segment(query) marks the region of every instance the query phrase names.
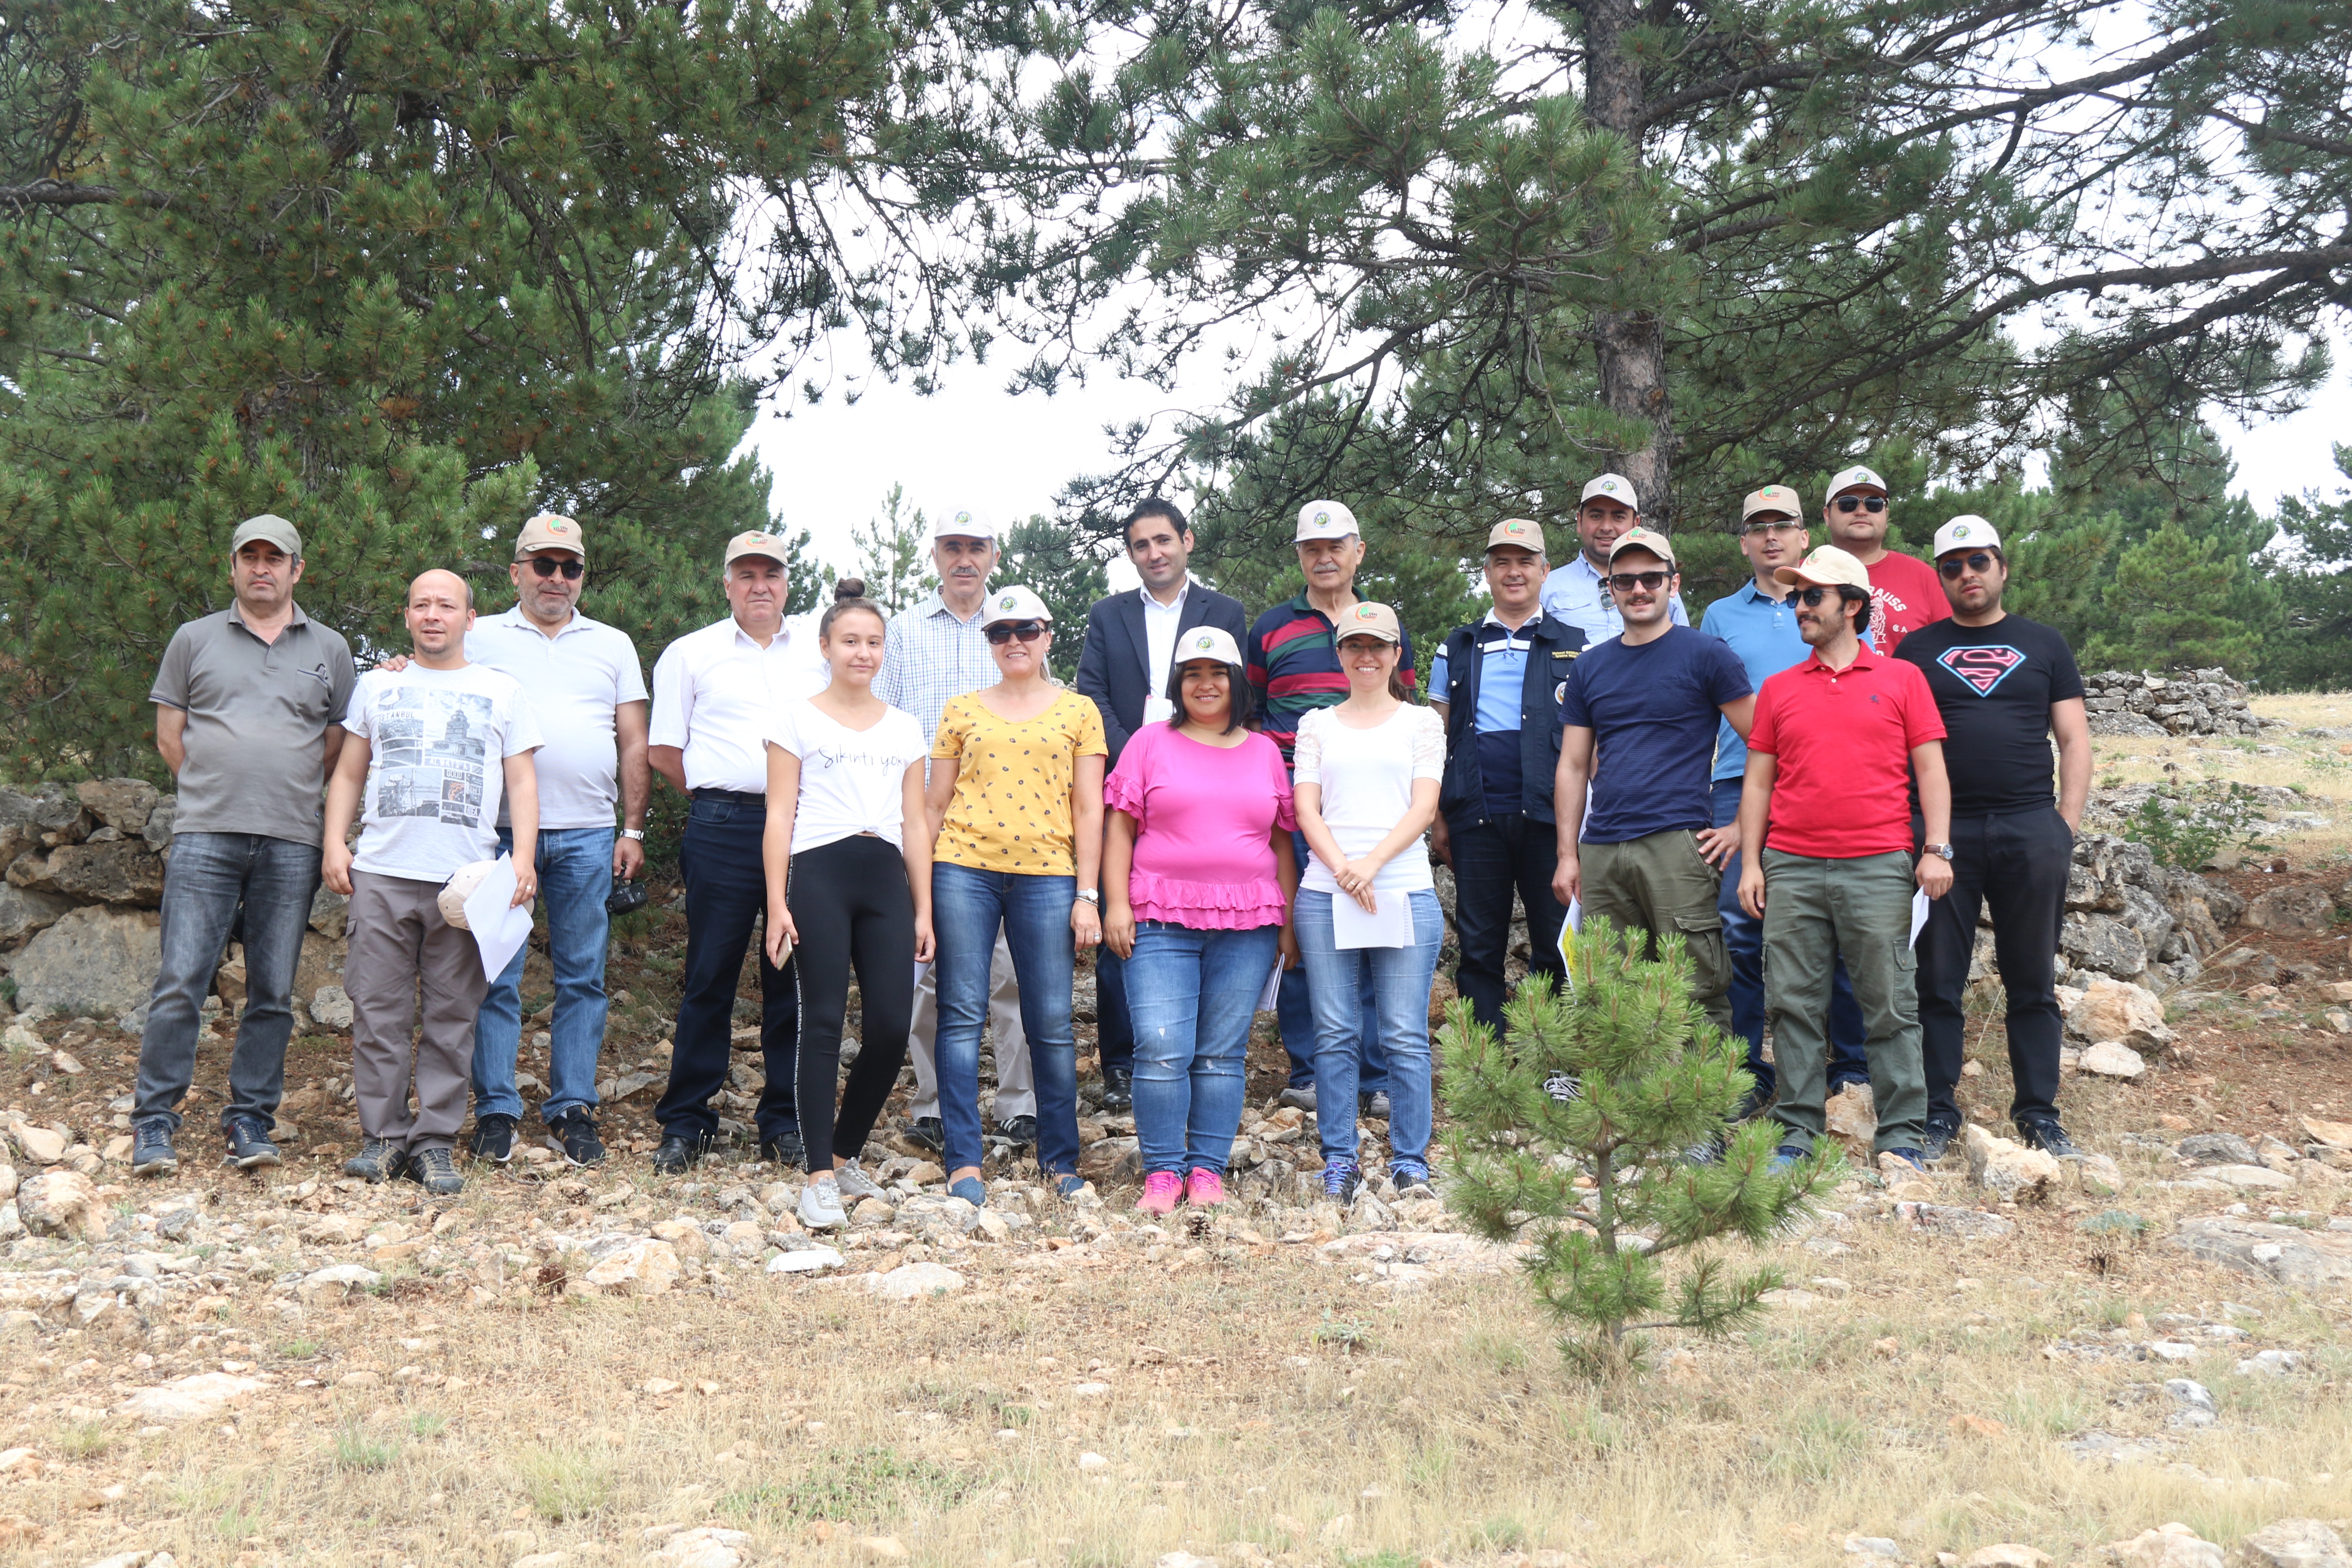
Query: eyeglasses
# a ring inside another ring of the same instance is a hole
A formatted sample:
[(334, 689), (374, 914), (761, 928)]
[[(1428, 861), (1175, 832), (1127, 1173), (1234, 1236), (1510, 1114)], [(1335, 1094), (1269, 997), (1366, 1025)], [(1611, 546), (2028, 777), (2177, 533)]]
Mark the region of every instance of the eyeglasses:
[(1819, 606), (1825, 598), (1843, 598), (1836, 587), (1809, 586), (1799, 591), (1795, 596), (1803, 606), (1811, 608)]
[(1015, 639), (1024, 644), (1034, 642), (1047, 630), (1043, 624), (1034, 620), (1016, 623), (999, 623), (987, 627), (984, 635), (991, 645), (1003, 646)]
[(1801, 522), (1785, 519), (1748, 524), (1743, 527), (1742, 533), (1749, 536), (1760, 534), (1805, 531), (1805, 525)]
[(1633, 590), (1636, 586), (1654, 592), (1664, 586), (1671, 574), (1664, 571), (1648, 571), (1636, 574), (1616, 574), (1608, 578), (1609, 584), (1612, 589), (1622, 592)]
[(559, 572), (566, 581), (576, 581), (583, 575), (584, 563), (578, 560), (540, 556), (530, 558), (530, 565), (541, 579), (552, 579)]
[(1937, 563), (1939, 571), (1944, 579), (1957, 581), (1966, 570), (1981, 574), (1989, 571), (1994, 563), (1994, 557), (1988, 552), (1974, 552), (1964, 557), (1949, 557), (1939, 560)]
[(1858, 497), (1849, 495), (1838, 498), (1835, 503), (1838, 511), (1850, 514), (1859, 510), (1874, 514), (1885, 511), (1888, 503), (1884, 496)]

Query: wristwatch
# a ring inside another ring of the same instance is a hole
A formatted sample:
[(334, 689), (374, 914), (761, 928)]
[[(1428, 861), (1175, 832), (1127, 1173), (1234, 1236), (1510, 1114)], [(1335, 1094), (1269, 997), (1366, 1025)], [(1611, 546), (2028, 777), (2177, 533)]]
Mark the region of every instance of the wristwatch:
[(1955, 848), (1949, 844), (1927, 843), (1923, 847), (1924, 853), (1939, 858), (1948, 862), (1955, 858)]
[(1098, 890), (1094, 889), (1081, 889), (1076, 890), (1075, 896), (1076, 900), (1085, 901), (1099, 908), (1100, 902), (1100, 895)]
[(642, 842), (646, 837), (645, 830), (622, 828), (619, 835), (624, 838)]

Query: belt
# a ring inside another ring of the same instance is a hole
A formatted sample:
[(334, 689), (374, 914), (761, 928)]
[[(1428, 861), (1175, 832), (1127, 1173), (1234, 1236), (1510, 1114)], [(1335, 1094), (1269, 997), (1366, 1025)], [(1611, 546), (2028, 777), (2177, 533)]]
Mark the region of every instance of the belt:
[(712, 788), (699, 788), (691, 792), (691, 797), (696, 800), (720, 800), (765, 807), (766, 795)]

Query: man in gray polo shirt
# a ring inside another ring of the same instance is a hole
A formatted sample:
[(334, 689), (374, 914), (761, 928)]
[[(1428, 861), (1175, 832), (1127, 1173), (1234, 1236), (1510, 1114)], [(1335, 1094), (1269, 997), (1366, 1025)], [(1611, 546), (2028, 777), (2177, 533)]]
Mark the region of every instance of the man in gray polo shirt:
[(152, 687), (158, 752), (177, 779), (178, 812), (161, 907), (161, 961), (145, 1026), (133, 1106), (133, 1174), (174, 1172), (178, 1107), (192, 1083), (202, 1005), (242, 907), (247, 998), (228, 1073), (230, 1098), (221, 1115), (230, 1162), (243, 1168), (280, 1163), (271, 1138), (292, 1021), (289, 997), (311, 902), (320, 881), (322, 784), (341, 746), (341, 721), (356, 674), (344, 637), (308, 618), (292, 597), (303, 570), (300, 536), (288, 521), (267, 513), (241, 523), (231, 542), (232, 606), (176, 629)]

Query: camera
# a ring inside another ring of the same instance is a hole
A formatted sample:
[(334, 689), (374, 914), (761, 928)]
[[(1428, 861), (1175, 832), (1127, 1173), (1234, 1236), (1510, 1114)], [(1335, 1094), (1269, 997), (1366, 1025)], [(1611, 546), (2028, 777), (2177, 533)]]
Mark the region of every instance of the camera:
[(624, 880), (614, 886), (606, 901), (606, 910), (609, 917), (617, 917), (632, 913), (646, 907), (650, 900), (649, 893), (642, 882), (635, 880)]

